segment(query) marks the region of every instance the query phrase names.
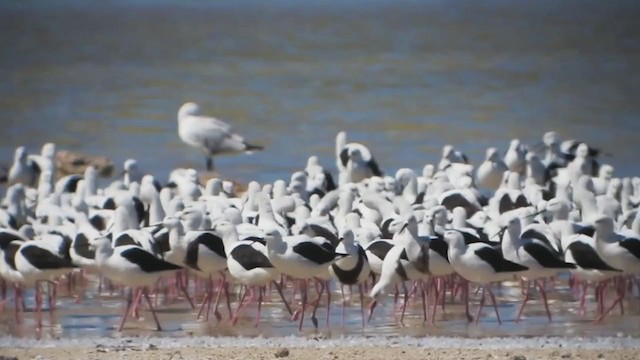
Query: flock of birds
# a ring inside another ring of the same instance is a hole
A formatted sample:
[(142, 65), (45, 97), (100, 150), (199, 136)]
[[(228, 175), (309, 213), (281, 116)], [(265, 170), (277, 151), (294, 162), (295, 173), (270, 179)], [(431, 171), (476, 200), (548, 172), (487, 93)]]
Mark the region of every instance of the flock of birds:
[[(517, 279), (521, 281), (523, 298), (516, 320), (520, 322), (526, 305), (537, 289), (551, 322), (546, 291), (559, 281), (558, 275), (568, 272), (572, 288), (580, 292), (580, 309), (584, 314), (587, 290), (595, 286), (597, 307), (596, 321), (601, 321), (618, 305), (624, 313), (624, 299), (637, 284), (640, 267), (640, 178), (614, 178), (612, 166), (598, 164), (598, 151), (583, 142), (561, 140), (555, 132), (545, 133), (541, 144), (529, 147), (513, 139), (503, 157), (495, 147), (487, 149), (485, 161), (476, 168), (454, 146), (444, 146), (441, 162), (424, 166), (421, 173), (402, 167), (393, 176), (383, 171), (365, 144), (347, 141), (345, 132), (338, 133), (336, 140), (337, 179), (311, 155), (304, 169), (293, 173), (288, 182), (281, 180), (266, 184), (250, 182), (244, 194), (235, 194), (233, 183), (212, 177), (203, 187), (195, 169), (175, 169), (163, 186), (151, 175), (142, 172), (135, 159), (125, 161), (123, 177), (99, 189), (97, 171), (89, 166), (82, 175), (69, 175), (56, 180), (55, 144), (45, 144), (39, 155), (29, 155), (23, 146), (16, 149), (0, 214), (0, 276), (3, 306), (11, 303), (7, 287), (12, 287), (15, 318), (20, 322), (25, 308), (23, 289), (35, 286), (35, 311), (40, 327), (44, 284), (48, 287), (49, 310), (56, 308), (56, 289), (61, 282), (78, 283), (91, 273), (99, 277), (99, 292), (117, 285), (130, 290), (119, 330), (123, 328), (128, 316), (138, 316), (143, 296), (159, 331), (161, 326), (154, 310), (163, 294), (166, 300), (182, 298), (195, 310), (194, 296), (203, 296), (198, 315), (208, 319), (213, 302), (216, 319), (221, 320), (221, 299), (234, 325), (250, 303), (257, 303), (256, 327), (259, 323), (262, 304), (275, 288), (284, 307), (301, 330), (307, 310), (314, 326), (318, 328), (317, 311), (324, 303), (329, 324), (332, 288), (342, 290), (343, 312), (348, 303), (345, 291), (357, 286), (363, 326), (371, 318), (378, 303), (395, 293), (401, 325), (410, 299), (421, 297), (424, 321), (436, 321), (436, 309), (461, 297), (469, 322), (479, 322), (486, 295), (491, 299), (499, 324), (501, 320), (491, 284)], [(221, 120), (200, 115), (198, 105), (187, 102), (178, 112), (179, 137), (187, 144), (205, 151), (208, 169), (213, 168), (212, 156), (227, 152), (245, 152), (262, 149), (248, 143)], [(476, 315), (471, 315), (469, 283), (477, 284), (481, 293)], [(234, 310), (230, 289), (240, 289)], [(616, 294), (607, 305), (607, 291)]]

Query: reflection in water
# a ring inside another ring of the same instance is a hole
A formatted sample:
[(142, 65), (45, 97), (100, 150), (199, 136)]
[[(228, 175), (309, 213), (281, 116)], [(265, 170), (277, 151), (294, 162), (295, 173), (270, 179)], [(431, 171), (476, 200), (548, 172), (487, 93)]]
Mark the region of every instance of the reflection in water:
[(620, 1), (451, 1), (324, 1), (315, 5), (289, 0), (192, 2), (168, 0), (157, 2), (136, 1), (93, 4), (76, 1), (41, 3), (1, 2), (0, 13), (0, 120), (3, 138), (0, 148), (1, 162), (9, 162), (14, 146), (26, 144), (35, 152), (44, 141), (56, 141), (61, 147), (110, 156), (118, 163), (135, 156), (145, 170), (164, 178), (171, 168), (187, 165), (203, 168), (201, 156), (177, 140), (176, 109), (186, 100), (197, 101), (206, 112), (229, 120), (239, 132), (266, 145), (268, 151), (250, 156), (223, 157), (217, 163), (226, 176), (243, 180), (273, 181), (303, 166), (307, 157), (316, 153), (324, 164), (333, 165), (333, 139), (338, 130), (348, 130), (352, 138), (372, 145), (382, 167), (390, 173), (401, 167), (420, 168), (427, 162), (436, 162), (443, 144), (453, 143), (468, 153), (474, 163), (481, 160), (488, 145), (505, 151), (510, 138), (519, 137), (527, 143), (536, 143), (545, 129), (556, 129), (566, 137), (588, 140), (612, 155), (604, 160), (613, 164), (620, 175), (637, 174), (640, 167), (636, 135), (640, 129), (640, 72), (639, 3)]
[[(332, 303), (329, 326), (325, 326), (326, 302), (321, 303), (318, 312), (319, 329), (315, 330), (307, 318), (302, 333), (297, 330), (298, 322), (291, 320), (275, 291), (263, 306), (261, 324), (254, 328), (256, 309), (255, 303), (244, 311), (237, 325), (233, 327), (228, 321), (228, 313), (223, 305), (220, 309), (224, 319), (218, 323), (212, 313), (209, 322), (196, 319), (197, 310), (192, 311), (184, 299), (167, 299), (161, 294), (156, 309), (164, 331), (157, 333), (151, 315), (143, 305), (140, 320), (130, 319), (122, 333), (116, 332), (125, 303), (117, 290), (111, 295), (106, 291), (99, 297), (97, 293), (97, 281), (93, 279), (86, 290), (77, 289), (69, 293), (64, 292), (65, 285), (59, 287), (59, 297), (56, 310), (43, 312), (43, 330), (37, 331), (33, 312), (27, 311), (21, 324), (15, 322), (12, 308), (8, 307), (0, 316), (0, 333), (29, 338), (80, 338), (110, 336), (165, 336), (172, 337), (195, 336), (226, 336), (271, 337), (295, 335), (329, 337), (339, 337), (344, 335), (425, 336), (458, 336), (475, 338), (509, 336), (605, 336), (640, 336), (640, 329), (637, 325), (640, 318), (640, 303), (637, 297), (631, 295), (625, 305), (625, 316), (620, 316), (617, 308), (603, 323), (596, 324), (592, 322), (596, 312), (595, 301), (591, 295), (587, 301), (588, 305), (586, 315), (578, 314), (579, 297), (566, 287), (558, 286), (555, 291), (549, 293), (549, 301), (554, 320), (549, 324), (542, 303), (535, 300), (528, 305), (521, 323), (513, 323), (523, 296), (515, 283), (495, 288), (503, 325), (498, 324), (491, 306), (484, 308), (480, 323), (476, 326), (468, 323), (464, 314), (464, 306), (458, 298), (455, 303), (447, 302), (444, 313), (438, 307), (435, 324), (422, 322), (422, 309), (419, 297), (411, 300), (405, 320), (405, 326), (401, 326), (393, 316), (393, 298), (391, 294), (377, 309), (371, 322), (362, 329), (359, 303), (355, 300), (347, 305), (344, 327), (342, 323), (342, 300), (337, 289), (333, 286)], [(32, 293), (27, 292), (27, 309), (33, 309)], [(83, 292), (81, 303), (76, 303), (74, 295)], [(232, 293), (232, 310), (236, 309), (236, 294)], [(614, 295), (611, 290), (607, 303), (612, 302)], [(470, 310), (475, 314), (477, 299)], [(291, 288), (286, 295), (291, 295)]]

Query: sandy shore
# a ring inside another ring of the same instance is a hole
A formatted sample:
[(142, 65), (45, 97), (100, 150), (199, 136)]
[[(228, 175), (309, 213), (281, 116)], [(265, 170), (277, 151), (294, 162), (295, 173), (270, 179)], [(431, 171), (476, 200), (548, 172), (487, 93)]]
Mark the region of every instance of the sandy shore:
[(475, 359), (507, 359), (511, 360), (544, 359), (592, 359), (633, 360), (638, 358), (640, 347), (637, 339), (599, 338), (499, 338), (473, 339), (449, 338), (350, 338), (331, 340), (289, 337), (270, 339), (216, 338), (190, 338), (186, 339), (148, 338), (74, 340), (27, 340), (12, 338), (0, 338), (0, 359), (53, 359), (159, 359), (274, 359), (279, 358), (313, 360), (352, 359)]
[(3, 360), (14, 357), (20, 360), (25, 359), (51, 360), (76, 359), (174, 359), (272, 359), (279, 358), (308, 360), (309, 359), (323, 360), (327, 359), (391, 359), (395, 358), (412, 359), (505, 359), (515, 360), (538, 359), (593, 359), (632, 360), (638, 358), (638, 349), (597, 350), (555, 349), (451, 349), (371, 347), (304, 348), (288, 348), (258, 347), (243, 348), (233, 347), (211, 348), (206, 347), (198, 348), (150, 349), (133, 349), (113, 347), (63, 347), (61, 348), (50, 348), (0, 349), (0, 355), (4, 356)]

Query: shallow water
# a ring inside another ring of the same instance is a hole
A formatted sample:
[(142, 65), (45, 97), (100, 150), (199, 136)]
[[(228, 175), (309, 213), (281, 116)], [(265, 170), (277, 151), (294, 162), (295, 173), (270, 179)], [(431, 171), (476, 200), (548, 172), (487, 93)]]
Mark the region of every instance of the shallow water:
[(135, 1), (89, 3), (81, 1), (28, 2), (0, 2), (0, 51), (0, 162), (10, 163), (14, 147), (22, 144), (37, 152), (44, 141), (55, 141), (63, 148), (110, 156), (120, 167), (125, 158), (136, 157), (144, 170), (165, 178), (171, 168), (187, 165), (204, 168), (204, 157), (180, 142), (176, 133), (176, 111), (185, 100), (200, 102), (206, 112), (229, 120), (239, 132), (268, 148), (262, 154), (218, 158), (217, 165), (226, 177), (242, 180), (272, 181), (304, 166), (307, 157), (317, 153), (325, 166), (333, 166), (333, 140), (339, 129), (348, 130), (351, 139), (371, 144), (382, 168), (391, 173), (401, 167), (420, 169), (425, 163), (437, 161), (443, 144), (452, 143), (467, 152), (473, 162), (482, 160), (486, 146), (496, 146), (504, 151), (513, 136), (534, 144), (545, 130), (554, 129), (566, 137), (584, 139), (605, 150), (619, 175), (636, 175), (640, 169), (638, 133), (640, 129), (640, 3), (629, 1), (436, 1), (323, 1), (316, 4), (289, 0), (260, 1)]
[[(389, 296), (376, 308), (372, 321), (362, 329), (360, 307), (356, 292), (345, 308), (345, 321), (342, 325), (342, 297), (334, 285), (328, 326), (326, 315), (326, 300), (322, 301), (317, 314), (319, 329), (314, 328), (307, 314), (302, 331), (298, 331), (298, 322), (291, 320), (275, 290), (263, 305), (261, 323), (255, 328), (256, 305), (251, 305), (245, 310), (236, 326), (229, 324), (227, 311), (221, 300), (220, 312), (224, 319), (218, 322), (212, 312), (209, 321), (196, 319), (197, 309), (192, 311), (184, 299), (159, 295), (159, 304), (155, 305), (163, 331), (157, 332), (151, 315), (143, 304), (140, 319), (129, 318), (122, 333), (117, 332), (124, 305), (123, 297), (117, 291), (110, 295), (105, 289), (100, 297), (97, 292), (97, 282), (91, 281), (86, 287), (73, 290), (72, 294), (83, 294), (82, 301), (76, 303), (73, 297), (60, 285), (56, 309), (50, 312), (45, 302), (42, 330), (38, 330), (33, 310), (33, 290), (27, 292), (27, 310), (21, 323), (15, 322), (11, 300), (0, 317), (0, 334), (23, 338), (52, 339), (119, 337), (194, 337), (203, 336), (224, 337), (233, 336), (275, 338), (293, 335), (311, 338), (334, 339), (350, 336), (376, 337), (381, 336), (399, 337), (450, 336), (468, 338), (509, 337), (640, 337), (640, 299), (631, 295), (625, 303), (624, 316), (620, 315), (617, 307), (603, 323), (593, 323), (596, 309), (592, 290), (587, 299), (587, 310), (585, 314), (578, 314), (578, 296), (559, 283), (556, 291), (549, 291), (549, 303), (554, 321), (548, 322), (545, 311), (537, 296), (528, 304), (522, 322), (514, 322), (521, 301), (520, 288), (508, 283), (495, 289), (502, 325), (498, 324), (494, 311), (488, 301), (483, 311), (478, 325), (468, 323), (464, 315), (464, 309), (459, 298), (453, 303), (448, 300), (444, 313), (438, 307), (435, 324), (424, 323), (420, 299), (411, 299), (403, 325), (399, 323), (400, 312), (393, 312), (393, 297)], [(475, 316), (479, 299), (479, 293), (472, 297), (471, 313)], [(237, 306), (237, 292), (231, 291), (231, 307), (234, 312)], [(610, 290), (607, 305), (613, 301), (613, 291)], [(432, 310), (432, 300), (429, 304), (429, 318)], [(290, 288), (285, 294), (289, 300), (291, 293)], [(201, 296), (195, 299), (198, 304), (201, 300)], [(369, 301), (365, 296), (365, 307)]]

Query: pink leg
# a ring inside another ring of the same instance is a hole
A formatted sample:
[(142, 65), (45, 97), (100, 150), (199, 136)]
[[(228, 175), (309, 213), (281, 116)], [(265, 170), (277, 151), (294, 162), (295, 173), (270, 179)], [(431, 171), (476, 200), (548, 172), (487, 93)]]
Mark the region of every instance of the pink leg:
[(551, 322), (552, 318), (550, 310), (548, 304), (548, 302), (545, 288), (544, 283), (539, 280), (536, 282), (540, 290), (542, 298), (543, 298), (543, 302), (548, 318), (549, 322)]
[(192, 309), (195, 309), (195, 306), (188, 292), (187, 287), (183, 282), (181, 279), (179, 286), (181, 291), (184, 295), (189, 304)]
[(344, 292), (344, 285), (342, 284), (340, 284), (340, 288), (342, 297), (342, 313), (341, 324), (343, 328), (345, 325), (345, 314), (346, 304), (346, 300)]
[(361, 312), (362, 320), (362, 326), (364, 329), (365, 323), (365, 319), (364, 302), (363, 289), (362, 284), (358, 284), (358, 286), (360, 301)]
[(478, 324), (482, 308), (483, 308), (485, 300), (485, 291), (486, 287), (483, 286), (482, 289), (481, 298), (477, 312), (475, 320), (475, 324), (477, 325)]
[(469, 298), (469, 284), (466, 280), (462, 280), (462, 285), (463, 289), (462, 289), (465, 305), (465, 312), (468, 322), (471, 323), (474, 319), (470, 312), (470, 308), (469, 303), (470, 299)]
[(307, 287), (306, 280), (301, 281), (301, 289), (300, 289), (302, 296), (302, 306), (300, 312), (301, 312), (300, 316), (299, 329), (300, 332), (302, 329), (303, 322), (304, 318), (304, 314), (307, 300)]
[(324, 288), (326, 289), (327, 295), (327, 308), (326, 325), (329, 326), (330, 322), (330, 314), (331, 300), (331, 296), (330, 285), (329, 281), (326, 281), (325, 284)]
[(232, 317), (231, 319), (231, 323), (235, 326), (239, 319), (240, 311), (244, 308), (243, 304), (246, 296), (250, 289), (245, 285), (243, 285), (241, 291), (244, 290), (241, 295), (239, 299), (238, 306), (235, 313)]
[(277, 282), (273, 281), (272, 282), (272, 283), (276, 288), (286, 308), (290, 315), (293, 315), (293, 313), (289, 304), (286, 300), (285, 298), (281, 287)]
[(257, 309), (257, 313), (254, 326), (257, 327), (258, 327), (260, 319), (261, 313), (261, 308), (263, 296), (263, 287), (257, 287), (258, 291)]
[(515, 322), (518, 323), (521, 319), (522, 314), (526, 304), (529, 300), (530, 296), (530, 288), (531, 284), (528, 280), (525, 284), (526, 284), (526, 290), (524, 293), (524, 297), (523, 301), (516, 318)]
[(147, 302), (155, 322), (157, 327), (157, 331), (162, 331), (162, 329), (158, 319), (152, 305), (151, 301), (149, 297), (147, 288), (146, 287), (142, 289), (142, 293), (144, 296)]
[(319, 306), (323, 291), (324, 291), (326, 287), (324, 283), (325, 282), (319, 281), (315, 284), (317, 284), (319, 288), (318, 293), (318, 297), (314, 302), (314, 307), (313, 307), (311, 319), (313, 324), (316, 329), (318, 328), (318, 322), (316, 316), (317, 309)]
[(405, 282), (402, 283), (404, 294), (403, 304), (401, 310), (400, 325), (405, 326), (404, 321), (403, 323), (406, 308), (408, 301), (408, 293), (407, 289), (406, 284)]
[(133, 300), (133, 289), (130, 289), (129, 294), (127, 298), (127, 303), (118, 331), (119, 332), (121, 332), (123, 328), (132, 306)]
[(423, 321), (426, 322), (427, 322), (427, 308), (426, 295), (426, 291), (422, 282), (420, 282), (419, 288), (420, 286), (422, 300), (423, 312)]
[(501, 325), (501, 320), (499, 314), (498, 308), (497, 307), (497, 303), (494, 295), (490, 287), (488, 285), (486, 286), (485, 286), (487, 291), (489, 294), (491, 298), (496, 315), (498, 323)]

